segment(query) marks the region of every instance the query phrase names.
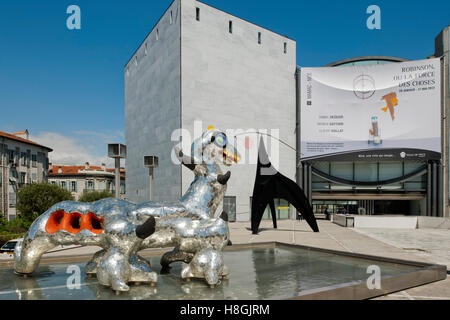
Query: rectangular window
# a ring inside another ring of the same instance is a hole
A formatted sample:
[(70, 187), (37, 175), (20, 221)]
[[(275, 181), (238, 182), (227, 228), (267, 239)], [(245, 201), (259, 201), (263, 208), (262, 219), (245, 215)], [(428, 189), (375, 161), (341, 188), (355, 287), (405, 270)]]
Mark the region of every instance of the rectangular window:
[(170, 24), (174, 23), (173, 22), (173, 13), (174, 12), (170, 11)]
[(199, 21), (200, 21), (200, 8), (196, 7), (196, 20)]
[(37, 167), (37, 155), (33, 154), (32, 157), (32, 167), (35, 168)]
[(284, 54), (288, 53), (287, 52), (287, 44), (285, 41), (284, 46)]
[(15, 208), (16, 204), (16, 193), (12, 192), (10, 192), (9, 195), (9, 207), (11, 208)]
[(32, 151), (28, 150), (27, 151), (25, 154), (25, 166), (28, 168), (32, 167), (31, 166), (31, 152)]
[(8, 163), (12, 164), (13, 162), (14, 164), (14, 150), (8, 150)]
[(229, 21), (229, 33), (232, 34), (233, 32), (233, 26), (232, 21)]
[(22, 166), (26, 166), (26, 153), (22, 152), (21, 153), (21, 164)]
[(258, 44), (261, 44), (261, 32), (258, 32)]
[(22, 172), (20, 174), (20, 178), (19, 182), (20, 184), (24, 184), (25, 183), (26, 173)]
[(71, 190), (72, 192), (76, 192), (77, 190), (76, 181), (72, 181), (71, 184)]
[(61, 187), (64, 189), (66, 189), (66, 182), (64, 181), (61, 182)]
[(20, 148), (16, 148), (14, 155), (15, 156), (14, 161), (15, 165), (18, 166), (20, 165)]
[(159, 29), (156, 29), (156, 40), (159, 40)]

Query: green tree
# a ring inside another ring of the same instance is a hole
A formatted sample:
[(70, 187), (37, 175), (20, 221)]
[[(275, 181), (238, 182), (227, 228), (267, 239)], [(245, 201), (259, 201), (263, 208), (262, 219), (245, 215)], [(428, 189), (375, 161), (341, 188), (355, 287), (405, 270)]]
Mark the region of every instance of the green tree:
[(7, 228), (8, 222), (4, 217), (2, 213), (0, 212), (1, 216), (0, 214), (0, 232), (6, 230)]
[(109, 198), (114, 198), (114, 195), (111, 193), (107, 191), (100, 191), (102, 192), (96, 191), (89, 191), (91, 192), (86, 192), (80, 197), (78, 201), (83, 202), (94, 202), (102, 199)]
[(74, 200), (70, 192), (58, 186), (47, 183), (34, 183), (19, 190), (17, 196), (17, 203), (16, 207), (19, 212), (19, 217), (26, 222), (32, 222), (40, 215), (49, 209), (50, 207), (59, 202), (69, 200)]

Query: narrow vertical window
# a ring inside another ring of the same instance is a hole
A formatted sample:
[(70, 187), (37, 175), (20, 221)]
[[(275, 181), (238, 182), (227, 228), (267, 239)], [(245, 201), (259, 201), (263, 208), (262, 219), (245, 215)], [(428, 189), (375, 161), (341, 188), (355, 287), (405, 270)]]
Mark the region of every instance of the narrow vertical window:
[(288, 43), (284, 42), (284, 54), (288, 53), (287, 52), (287, 44)]
[(258, 44), (261, 44), (261, 32), (258, 32)]
[(159, 29), (156, 29), (156, 40), (159, 40)]
[(173, 22), (173, 13), (174, 12), (170, 11), (170, 24), (174, 23)]
[(196, 7), (196, 20), (199, 21), (200, 21), (200, 8)]
[(229, 32), (230, 34), (233, 33), (233, 26), (232, 21), (229, 21)]
[(136, 55), (134, 61), (135, 66), (139, 65), (138, 64), (138, 59)]
[(146, 57), (148, 53), (148, 45), (149, 44), (145, 43), (145, 48), (144, 53)]

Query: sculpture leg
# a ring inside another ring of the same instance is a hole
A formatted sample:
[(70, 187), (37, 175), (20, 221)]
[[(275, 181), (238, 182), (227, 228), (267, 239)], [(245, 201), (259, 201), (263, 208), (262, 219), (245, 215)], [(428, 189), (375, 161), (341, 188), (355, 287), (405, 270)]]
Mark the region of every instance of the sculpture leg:
[(125, 291), (129, 291), (128, 283), (131, 277), (131, 268), (128, 261), (129, 259), (126, 255), (120, 252), (115, 248), (110, 248), (104, 255), (101, 259), (98, 265), (97, 276), (99, 283), (105, 286), (111, 286), (114, 291), (118, 292)]
[(137, 284), (142, 282), (149, 283), (153, 286), (157, 283), (158, 279), (157, 273), (152, 271), (151, 266), (149, 261), (139, 255), (135, 254), (136, 255), (131, 255), (129, 260), (131, 271), (131, 277), (129, 281), (134, 282)]
[(17, 243), (14, 253), (14, 268), (16, 273), (21, 274), (31, 274), (37, 267), (39, 265), (40, 259), (44, 253), (56, 247), (56, 245), (50, 241), (51, 240), (45, 237), (41, 237), (30, 241), (25, 238), (23, 242)]
[(208, 284), (213, 288), (219, 282), (220, 278), (228, 275), (228, 269), (224, 265), (224, 261), (222, 253), (219, 251), (211, 249), (207, 249), (201, 251), (196, 254), (190, 263), (183, 268), (181, 273), (181, 277), (188, 280), (191, 278), (201, 278), (205, 279)]
[(105, 250), (101, 250), (97, 252), (96, 252), (92, 258), (86, 265), (84, 270), (87, 275), (89, 276), (97, 273), (98, 265), (103, 256), (105, 255), (107, 251)]
[(170, 264), (177, 261), (181, 261), (186, 263), (189, 264), (192, 260), (195, 254), (186, 252), (181, 251), (180, 252), (178, 248), (175, 248), (175, 249), (171, 251), (164, 254), (161, 259), (160, 263), (162, 267), (161, 273), (167, 273), (170, 269)]

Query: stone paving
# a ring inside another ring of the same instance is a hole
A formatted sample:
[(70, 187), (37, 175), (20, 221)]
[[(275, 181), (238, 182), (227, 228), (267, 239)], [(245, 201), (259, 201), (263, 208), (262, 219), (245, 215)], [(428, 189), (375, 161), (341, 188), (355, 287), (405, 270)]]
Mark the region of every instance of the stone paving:
[(450, 230), (438, 229), (358, 229), (354, 229), (354, 231), (380, 241), (387, 244), (412, 253), (416, 256), (420, 257), (437, 264), (446, 265), (450, 271)]
[[(273, 229), (271, 221), (263, 221), (258, 235), (251, 235), (249, 222), (230, 223), (231, 240), (236, 244), (241, 243), (275, 241), (350, 252), (400, 259), (446, 265), (450, 271), (450, 230), (424, 229), (408, 230), (388, 229), (361, 229), (345, 228), (324, 220), (317, 220), (321, 232), (313, 233), (305, 221), (278, 221), (278, 230)], [(377, 300), (450, 300), (450, 277), (445, 280), (406, 290), (377, 298)]]

